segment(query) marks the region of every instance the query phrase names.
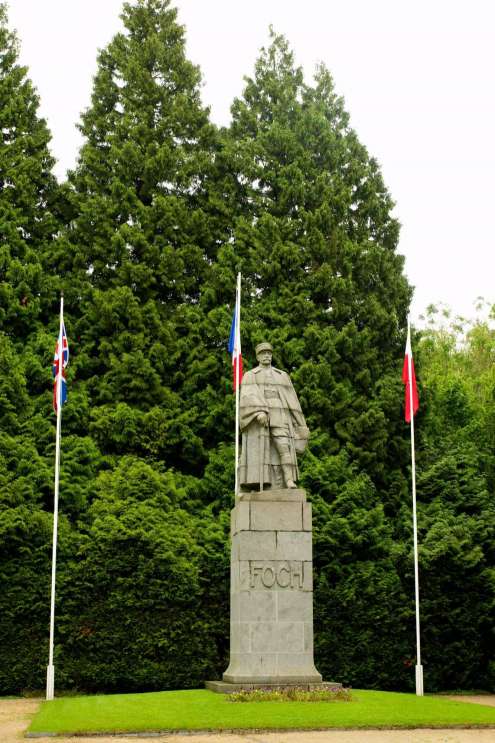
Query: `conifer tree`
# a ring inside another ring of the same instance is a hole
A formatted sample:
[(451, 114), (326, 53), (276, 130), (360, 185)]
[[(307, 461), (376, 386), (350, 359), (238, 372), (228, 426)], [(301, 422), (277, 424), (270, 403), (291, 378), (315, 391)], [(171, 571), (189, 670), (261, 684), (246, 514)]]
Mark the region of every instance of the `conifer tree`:
[[(409, 614), (413, 631), (413, 605), (404, 594), (393, 543), (395, 524), (389, 518), (408, 497), (406, 474), (407, 440), (400, 409), (401, 393), (400, 375), (404, 344), (403, 330), (412, 292), (403, 273), (403, 259), (397, 252), (399, 225), (392, 213), (393, 205), (377, 164), (358, 139), (326, 68), (318, 67), (313, 85), (306, 84), (285, 39), (272, 33), (271, 44), (256, 61), (254, 78), (247, 78), (243, 96), (232, 104), (232, 123), (223, 140), (224, 192), (231, 195), (233, 239), (222, 247), (214, 271), (215, 300), (229, 297), (237, 269), (244, 275), (243, 348), (248, 363), (254, 364), (254, 345), (264, 337), (274, 345), (274, 364), (290, 371), (312, 433), (308, 451), (301, 461), (302, 482), (312, 496), (315, 519), (315, 618), (317, 662), (326, 673), (352, 683), (407, 684), (407, 671), (402, 661), (411, 655), (403, 613)], [(347, 646), (352, 635), (363, 639), (355, 653)], [(386, 596), (388, 612), (386, 622), (381, 609)], [(383, 671), (383, 653), (387, 655), (386, 667), (394, 672)], [(373, 646), (373, 637), (383, 641)]]
[[(45, 121), (38, 115), (39, 99), (27, 74), (27, 68), (19, 64), (19, 44), (15, 33), (9, 29), (5, 4), (0, 3), (0, 167), (0, 358), (5, 377), (1, 396), (0, 435), (13, 437), (1, 448), (8, 455), (1, 463), (9, 462), (9, 480), (18, 491), (24, 490), (27, 501), (44, 503), (48, 507), (52, 491), (47, 483), (46, 456), (51, 457), (54, 438), (53, 422), (50, 418), (51, 406), (51, 363), (58, 319), (52, 311), (57, 278), (47, 267), (61, 226), (63, 201), (60, 188), (51, 170), (55, 162), (49, 151), (50, 134)], [(21, 479), (14, 486), (17, 475)], [(24, 454), (13, 456), (14, 451)]]
[(203, 234), (205, 221), (199, 208), (204, 198), (203, 172), (212, 144), (214, 131), (201, 104), (199, 91), (200, 73), (184, 56), (184, 31), (176, 22), (176, 10), (171, 8), (169, 0), (139, 0), (135, 5), (125, 3), (122, 17), (125, 27), (99, 55), (91, 105), (83, 115), (80, 129), (85, 139), (76, 170), (71, 176), (81, 214), (75, 224), (79, 261), (91, 275), (91, 285), (101, 289), (125, 286), (143, 303), (151, 299), (166, 303), (173, 298), (179, 300), (196, 297), (205, 255), (209, 252), (208, 235)]
[(403, 258), (397, 252), (399, 224), (392, 214), (393, 204), (377, 165), (353, 132), (342, 99), (336, 95), (330, 73), (320, 65), (313, 86), (306, 84), (285, 39), (272, 33), (271, 45), (262, 51), (253, 78), (248, 78), (242, 99), (237, 99), (232, 106), (233, 121), (225, 137), (226, 180), (232, 193), (233, 241), (221, 249), (215, 274), (217, 295), (228, 296), (235, 271), (242, 268), (245, 280), (244, 321), (243, 327), (246, 352), (252, 359), (254, 342), (267, 333), (276, 349), (275, 363), (294, 372), (296, 384), (315, 435), (313, 445), (321, 456), (344, 448), (381, 489), (402, 489), (401, 452), (405, 451), (395, 396), (400, 390), (400, 361), (403, 351), (403, 328), (412, 292), (403, 273)]
[(56, 216), (57, 183), (51, 172), (54, 161), (47, 148), (51, 137), (45, 122), (38, 114), (38, 97), (27, 75), (27, 68), (18, 63), (18, 38), (8, 29), (6, 6), (0, 5), (0, 131), (0, 329), (17, 340), (24, 339), (32, 332), (42, 310), (48, 282), (42, 268), (43, 253), (48, 248), (59, 225)]
[(45, 670), (46, 629), (49, 613), (49, 555), (51, 516), (44, 510), (52, 496), (52, 464), (47, 459), (54, 441), (54, 429), (50, 422), (50, 366), (55, 334), (49, 337), (42, 327), (48, 319), (54, 278), (44, 268), (45, 255), (49, 254), (59, 226), (59, 189), (51, 170), (54, 162), (49, 150), (50, 134), (45, 122), (38, 114), (38, 98), (24, 66), (20, 65), (17, 37), (8, 27), (6, 6), (0, 2), (0, 385), (0, 556), (2, 587), (0, 602), (1, 690), (8, 693), (30, 686), (40, 688)]
[[(200, 73), (184, 56), (184, 33), (168, 0), (138, 0), (123, 6), (124, 29), (100, 52), (90, 108), (82, 115), (83, 144), (75, 170), (69, 176), (70, 221), (49, 260), (64, 286), (67, 323), (72, 328), (70, 397), (64, 411), (65, 450), (61, 478), (74, 495), (66, 512), (79, 526), (73, 542), (77, 565), (69, 559), (60, 574), (59, 664), (62, 683), (76, 682), (95, 689), (138, 689), (196, 685), (219, 664), (219, 646), (225, 647), (227, 612), (226, 520), (201, 513), (203, 493), (192, 473), (203, 471), (208, 443), (201, 435), (201, 419), (208, 419), (208, 407), (195, 398), (195, 380), (202, 375), (198, 349), (203, 328), (200, 294), (214, 260), (225, 215), (209, 199), (218, 139), (199, 98)], [(196, 640), (209, 650), (185, 670), (182, 659), (188, 655), (184, 618), (202, 625)], [(186, 554), (190, 570), (179, 582), (171, 566), (183, 562)], [(122, 664), (122, 657), (133, 657), (133, 665)], [(136, 627), (137, 635), (128, 632), (129, 621)], [(121, 490), (122, 474), (127, 483), (126, 494)], [(132, 527), (125, 521), (134, 512)], [(180, 510), (179, 498), (188, 508)]]
[[(201, 286), (217, 247), (217, 237), (204, 207), (208, 202), (207, 182), (216, 146), (215, 132), (200, 101), (200, 71), (185, 58), (183, 28), (176, 23), (176, 12), (167, 0), (138, 0), (135, 4), (125, 3), (122, 15), (124, 29), (100, 52), (90, 108), (83, 115), (80, 128), (85, 138), (76, 168), (70, 176), (74, 202), (74, 220), (60, 248), (60, 260), (67, 292), (67, 309), (76, 318), (77, 354), (74, 371), (90, 402), (95, 436), (104, 451), (149, 456), (193, 468), (206, 454), (191, 421), (195, 411), (183, 401), (180, 391), (184, 381), (184, 353), (198, 326), (198, 300)], [(78, 427), (90, 426), (89, 419), (78, 421)]]

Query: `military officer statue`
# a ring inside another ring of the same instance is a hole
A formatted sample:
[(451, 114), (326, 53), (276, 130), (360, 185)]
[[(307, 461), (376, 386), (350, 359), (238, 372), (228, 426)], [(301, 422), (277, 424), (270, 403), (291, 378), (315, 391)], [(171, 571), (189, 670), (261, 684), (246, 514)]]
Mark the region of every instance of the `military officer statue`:
[(286, 488), (296, 488), (298, 477), (297, 454), (304, 451), (309, 436), (309, 432), (295, 391), (288, 374), (272, 366), (272, 347), (267, 341), (256, 345), (256, 355), (259, 365), (243, 376), (240, 395), (240, 426), (242, 433), (242, 450), (239, 471), (240, 489), (245, 491)]

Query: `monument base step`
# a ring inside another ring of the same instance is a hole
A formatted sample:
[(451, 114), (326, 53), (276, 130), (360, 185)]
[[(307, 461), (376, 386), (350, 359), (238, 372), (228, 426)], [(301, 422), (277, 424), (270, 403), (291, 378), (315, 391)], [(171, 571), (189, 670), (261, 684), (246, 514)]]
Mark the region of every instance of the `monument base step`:
[(249, 691), (257, 689), (267, 689), (272, 690), (292, 688), (296, 687), (307, 691), (318, 690), (332, 690), (342, 688), (342, 684), (335, 682), (309, 682), (305, 680), (298, 681), (293, 679), (287, 682), (280, 681), (267, 683), (268, 682), (231, 683), (223, 681), (206, 681), (204, 687), (214, 692), (227, 694), (242, 691)]

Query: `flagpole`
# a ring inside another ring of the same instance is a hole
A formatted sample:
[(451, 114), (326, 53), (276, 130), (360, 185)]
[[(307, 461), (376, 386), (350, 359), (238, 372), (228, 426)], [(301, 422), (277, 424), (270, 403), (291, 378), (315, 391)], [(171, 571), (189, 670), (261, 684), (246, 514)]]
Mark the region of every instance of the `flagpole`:
[(235, 499), (239, 498), (239, 419), (240, 397), (240, 385), (239, 381), (240, 375), (239, 341), (240, 337), (240, 322), (241, 300), (241, 273), (239, 272), (237, 276), (236, 299), (236, 308), (237, 313), (236, 324), (235, 350), (236, 354), (236, 367), (235, 372), (236, 376), (235, 383), (236, 390), (235, 401), (236, 408), (235, 423)]
[[(414, 428), (413, 380), (412, 373), (412, 349), (408, 356), (409, 399), (410, 407), (411, 447), (412, 475), (413, 519), (414, 562), (415, 586), (416, 631), (416, 637), (417, 655), (415, 673), (416, 695), (422, 697), (424, 693), (423, 680), (423, 667), (421, 663), (420, 630), (419, 595), (419, 578), (418, 555), (417, 520), (416, 497), (415, 445)], [(408, 315), (408, 338), (410, 343), (410, 319)]]
[(58, 347), (58, 366), (56, 382), (57, 415), (56, 434), (54, 505), (53, 533), (52, 554), (51, 595), (50, 626), (49, 653), (49, 660), (47, 672), (46, 700), (53, 700), (54, 696), (54, 682), (55, 670), (53, 661), (54, 639), (55, 599), (57, 542), (58, 524), (59, 481), (60, 459), (61, 417), (61, 381), (62, 375), (64, 354), (63, 343), (63, 293), (61, 293), (60, 306), (60, 317)]

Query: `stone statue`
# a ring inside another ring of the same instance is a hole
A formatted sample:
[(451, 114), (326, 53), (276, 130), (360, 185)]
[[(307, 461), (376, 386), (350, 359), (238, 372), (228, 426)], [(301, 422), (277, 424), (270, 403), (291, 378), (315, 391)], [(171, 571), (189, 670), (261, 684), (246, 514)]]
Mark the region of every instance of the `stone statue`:
[(309, 436), (309, 432), (295, 391), (288, 374), (271, 366), (273, 348), (267, 341), (256, 346), (256, 357), (260, 365), (245, 373), (242, 380), (240, 394), (240, 426), (242, 433), (242, 449), (239, 473), (241, 489), (245, 491), (288, 488), (296, 488), (298, 478), (297, 453), (304, 452)]

